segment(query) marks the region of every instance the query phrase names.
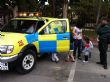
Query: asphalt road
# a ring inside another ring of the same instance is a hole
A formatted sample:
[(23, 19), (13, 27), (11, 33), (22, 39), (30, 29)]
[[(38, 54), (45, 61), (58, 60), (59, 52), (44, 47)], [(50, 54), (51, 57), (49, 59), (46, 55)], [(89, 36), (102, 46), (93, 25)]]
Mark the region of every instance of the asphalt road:
[(50, 55), (46, 55), (39, 59), (37, 62), (35, 69), (31, 72), (25, 75), (21, 75), (12, 70), (13, 71), (4, 72), (0, 72), (0, 82), (67, 82), (67, 81), (69, 77), (70, 71), (73, 64), (73, 62), (65, 62), (65, 54), (61, 54), (63, 55), (60, 55), (60, 62), (58, 63), (52, 62), (50, 59)]
[(102, 65), (98, 65), (95, 63), (99, 61), (99, 52), (97, 48), (94, 48), (92, 52), (92, 58), (90, 59), (88, 63), (83, 63), (82, 60), (78, 60), (77, 62), (75, 71), (74, 80), (73, 82), (110, 82), (110, 52), (108, 52), (108, 58), (107, 56), (108, 60), (108, 68), (109, 69), (105, 70)]
[(18, 74), (14, 71), (4, 72), (0, 72), (0, 82), (110, 82), (110, 52), (108, 52), (108, 69), (106, 70), (105, 71), (101, 65), (97, 65), (96, 62), (99, 61), (99, 53), (97, 48), (94, 48), (93, 50), (92, 57), (89, 61), (88, 63), (83, 63), (82, 60), (76, 60), (76, 62), (75, 63), (71, 62), (65, 62), (65, 58), (66, 54), (62, 54), (58, 55), (60, 56), (60, 62), (58, 63), (52, 62), (50, 59), (50, 55), (46, 55), (38, 60), (35, 69), (31, 72), (25, 75), (22, 75)]

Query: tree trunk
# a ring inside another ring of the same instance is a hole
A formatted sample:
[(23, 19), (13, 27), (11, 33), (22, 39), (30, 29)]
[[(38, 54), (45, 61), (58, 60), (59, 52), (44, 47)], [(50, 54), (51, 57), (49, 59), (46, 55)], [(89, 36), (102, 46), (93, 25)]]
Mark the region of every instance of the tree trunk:
[(52, 12), (52, 16), (55, 17), (55, 4), (56, 0), (52, 0), (52, 8), (53, 6)]
[(18, 7), (16, 5), (13, 10), (13, 17), (16, 17), (17, 15)]
[(68, 8), (68, 1), (66, 0), (64, 0), (63, 9), (63, 18), (67, 18)]
[(96, 21), (96, 26), (98, 23), (101, 11), (102, 3), (102, 2), (103, 1), (99, 0), (99, 4), (97, 16)]

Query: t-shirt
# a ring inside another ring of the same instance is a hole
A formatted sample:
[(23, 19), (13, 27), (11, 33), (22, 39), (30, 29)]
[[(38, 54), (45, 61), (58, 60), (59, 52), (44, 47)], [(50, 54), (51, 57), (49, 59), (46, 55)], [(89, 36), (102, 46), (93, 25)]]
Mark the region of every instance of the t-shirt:
[(89, 41), (90, 48), (92, 49), (94, 47), (92, 41)]
[(73, 38), (75, 39), (79, 39), (77, 40), (82, 39), (82, 34), (81, 36), (82, 31), (83, 30), (81, 30), (75, 26), (74, 29)]

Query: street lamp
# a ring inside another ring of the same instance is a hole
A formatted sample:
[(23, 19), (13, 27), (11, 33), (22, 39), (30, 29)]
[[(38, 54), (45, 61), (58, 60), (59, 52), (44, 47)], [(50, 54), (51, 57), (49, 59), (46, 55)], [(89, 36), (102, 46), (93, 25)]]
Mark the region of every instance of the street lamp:
[(40, 4), (40, 7), (42, 14), (46, 15), (44, 14), (45, 8), (45, 6), (49, 5), (48, 0), (38, 0)]
[(48, 0), (38, 0), (39, 3), (43, 5), (49, 5)]
[(48, 0), (46, 0), (45, 5), (49, 5)]

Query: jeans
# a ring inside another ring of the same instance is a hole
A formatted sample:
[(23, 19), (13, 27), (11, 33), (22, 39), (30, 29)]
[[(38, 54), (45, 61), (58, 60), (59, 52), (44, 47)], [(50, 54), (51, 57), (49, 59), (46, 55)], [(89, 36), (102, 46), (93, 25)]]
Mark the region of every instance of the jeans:
[(78, 56), (77, 54), (78, 58), (81, 56), (82, 46), (82, 39), (76, 40), (75, 38), (74, 43), (74, 55), (76, 58), (76, 52), (78, 49)]

